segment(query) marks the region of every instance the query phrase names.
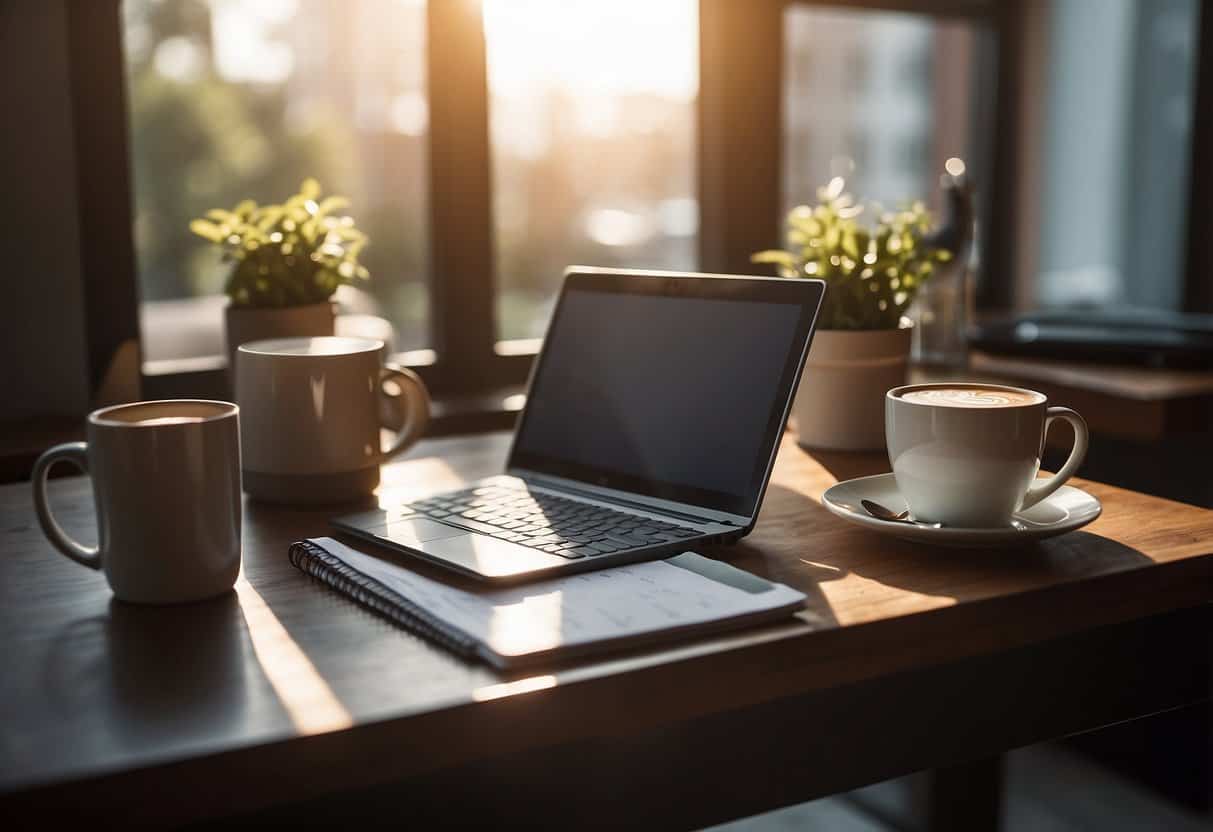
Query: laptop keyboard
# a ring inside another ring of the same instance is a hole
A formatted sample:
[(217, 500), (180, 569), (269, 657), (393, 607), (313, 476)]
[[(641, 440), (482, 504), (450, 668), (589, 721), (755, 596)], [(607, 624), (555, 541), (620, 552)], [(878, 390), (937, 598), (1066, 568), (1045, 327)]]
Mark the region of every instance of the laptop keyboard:
[(410, 509), (438, 520), (571, 559), (589, 557), (643, 547), (665, 544), (682, 539), (701, 536), (702, 532), (690, 528), (553, 495), (499, 486), (485, 486), (443, 494), (409, 504)]

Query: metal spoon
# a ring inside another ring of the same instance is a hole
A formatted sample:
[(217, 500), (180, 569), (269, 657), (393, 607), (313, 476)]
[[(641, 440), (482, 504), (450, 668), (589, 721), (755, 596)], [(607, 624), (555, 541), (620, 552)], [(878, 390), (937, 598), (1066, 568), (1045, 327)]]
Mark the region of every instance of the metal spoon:
[(861, 499), (861, 505), (872, 517), (886, 521), (903, 523), (931, 528), (942, 528), (942, 523), (929, 523), (916, 521), (910, 518), (908, 510), (897, 513), (880, 504), (868, 499)]
[(880, 504), (868, 499), (861, 499), (861, 505), (869, 514), (879, 519), (896, 522), (907, 521), (909, 513), (908, 510), (899, 513), (895, 513), (890, 509)]

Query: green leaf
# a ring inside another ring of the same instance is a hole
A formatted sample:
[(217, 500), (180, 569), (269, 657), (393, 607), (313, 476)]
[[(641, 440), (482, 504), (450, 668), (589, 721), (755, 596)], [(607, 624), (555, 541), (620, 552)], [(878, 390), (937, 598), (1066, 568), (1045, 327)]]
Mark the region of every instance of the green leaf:
[(751, 262), (756, 263), (760, 263), (773, 264), (791, 269), (796, 269), (796, 258), (789, 253), (781, 250), (764, 250), (751, 255)]
[(202, 219), (194, 219), (189, 224), (189, 229), (195, 234), (217, 244), (222, 242), (225, 235), (223, 229), (212, 223)]
[(283, 209), (279, 206), (266, 206), (260, 209), (259, 215), (255, 223), (256, 227), (263, 231), (267, 231), (280, 221), (283, 216)]
[(824, 236), (824, 243), (826, 248), (832, 251), (838, 247), (841, 239), (841, 230), (836, 224), (828, 227)]
[(301, 183), (298, 196), (303, 200), (314, 200), (321, 194), (321, 187), (318, 181), (314, 178), (308, 177)]
[(798, 209), (794, 209), (787, 219), (787, 224), (790, 229), (794, 229), (802, 232), (812, 237), (819, 236), (822, 232), (822, 225), (820, 221), (813, 216), (812, 212), (806, 209), (805, 213), (797, 215)]
[(326, 216), (334, 211), (343, 209), (349, 206), (349, 199), (343, 196), (331, 195), (320, 202), (316, 214), (319, 218)]
[(854, 229), (848, 229), (842, 234), (841, 248), (848, 256), (854, 260), (860, 259), (860, 247)]
[(842, 193), (845, 186), (845, 180), (841, 177), (835, 177), (825, 186), (818, 189), (818, 197), (821, 202), (830, 202), (837, 198)]
[(289, 196), (282, 202), (260, 206), (251, 199), (242, 200), (230, 211), (217, 208), (190, 223), (190, 231), (223, 248), (223, 260), (231, 269), (225, 288), (234, 306), (273, 307), (310, 303), (329, 298), (340, 284), (369, 278), (369, 271), (357, 261), (368, 240), (350, 216), (332, 216), (350, 205), (346, 196), (333, 195), (322, 199), (320, 183), (309, 177), (302, 182), (298, 193)]

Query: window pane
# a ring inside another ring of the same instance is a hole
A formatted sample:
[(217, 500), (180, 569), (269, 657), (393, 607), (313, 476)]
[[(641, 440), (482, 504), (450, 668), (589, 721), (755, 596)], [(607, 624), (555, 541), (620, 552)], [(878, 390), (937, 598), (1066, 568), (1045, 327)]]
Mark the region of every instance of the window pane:
[(698, 88), (698, 14), (695, 0), (487, 0), (485, 9), (493, 167), (495, 241), (498, 270), (498, 334), (505, 339), (542, 336), (564, 267), (571, 264), (686, 269), (696, 266), (698, 213), (694, 184), (695, 146), (695, 99)]
[(796, 6), (785, 11), (784, 207), (816, 201), (816, 189), (838, 174), (846, 178), (849, 191), (860, 201), (877, 201), (890, 208), (920, 198), (936, 210), (939, 206), (938, 182), (945, 160), (956, 155), (966, 160), (969, 170), (980, 176), (982, 161), (974, 137), (973, 93), (975, 33), (971, 24), (910, 14), (875, 12), (847, 12)]
[(306, 176), (315, 176), (329, 193), (343, 194), (352, 201), (348, 212), (371, 239), (361, 259), (371, 272), (371, 282), (338, 290), (343, 311), (378, 314), (394, 324), (397, 350), (426, 345), (428, 242), (426, 187), (425, 8), (423, 0), (126, 0), (123, 9), (134, 194), (135, 230), (146, 360), (222, 353), (222, 292), (228, 269), (208, 244), (188, 231), (188, 222), (213, 207), (229, 208), (246, 197), (261, 202), (281, 201), (295, 191)]
[(1055, 0), (1049, 10), (1047, 96), (1043, 104), (1043, 155), (1039, 193), (1039, 278), (1034, 302), (1044, 306), (1119, 305), (1177, 310), (1182, 306), (1188, 172), (1199, 0)]

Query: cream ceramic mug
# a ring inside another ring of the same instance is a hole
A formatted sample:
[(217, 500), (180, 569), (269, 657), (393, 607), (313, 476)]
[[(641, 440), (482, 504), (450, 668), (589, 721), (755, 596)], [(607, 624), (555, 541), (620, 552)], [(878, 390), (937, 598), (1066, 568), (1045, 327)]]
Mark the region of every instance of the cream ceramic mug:
[[(886, 441), (897, 485), (914, 519), (965, 528), (985, 528), (1009, 525), (1014, 513), (1035, 505), (1061, 487), (1079, 468), (1088, 449), (1088, 428), (1080, 415), (1067, 407), (1050, 407), (1044, 394), (1024, 389), (992, 384), (942, 383), (896, 387), (886, 393)], [(1059, 418), (1072, 425), (1076, 440), (1067, 461), (1053, 477), (1037, 480), (1045, 436), (1050, 425)]]
[[(241, 564), (241, 504), (238, 408), (232, 403), (200, 400), (167, 400), (120, 405), (95, 411), (88, 417), (86, 441), (52, 447), (37, 460), (32, 476), (35, 508), (44, 533), (60, 552), (81, 564), (103, 571), (117, 599), (145, 603), (175, 603), (204, 599), (232, 589)], [(46, 490), (48, 471), (58, 461), (70, 462), (92, 476), (99, 535), (98, 547), (85, 546), (65, 533), (50, 511)]]
[[(380, 482), (380, 464), (410, 447), (422, 436), (429, 419), (430, 398), (418, 375), (402, 367), (381, 364), (382, 340), (329, 336), (265, 340), (241, 344), (237, 351), (236, 398), (241, 408), (244, 489), (251, 495), (270, 502), (319, 504), (348, 501), (371, 494)], [(380, 428), (390, 428), (399, 432), (389, 449), (381, 448)]]

